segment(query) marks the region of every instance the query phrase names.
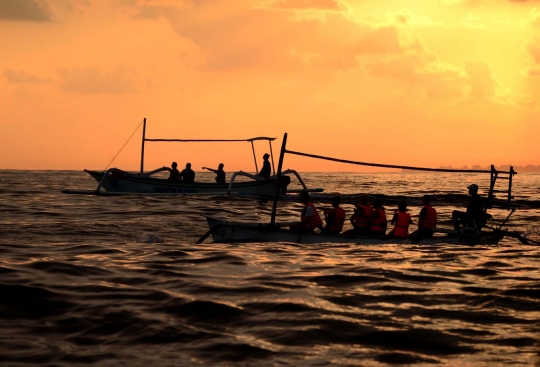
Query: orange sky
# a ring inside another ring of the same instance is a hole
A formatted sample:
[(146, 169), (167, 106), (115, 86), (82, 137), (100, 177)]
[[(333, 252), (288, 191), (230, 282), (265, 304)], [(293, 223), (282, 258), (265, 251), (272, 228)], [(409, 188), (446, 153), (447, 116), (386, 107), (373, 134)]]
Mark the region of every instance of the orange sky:
[[(513, 164), (540, 164), (540, 2), (489, 0), (256, 0), (0, 0), (0, 169), (104, 169), (145, 116), (148, 121), (147, 138), (247, 138), (255, 136), (278, 137), (273, 150), (277, 156), (284, 131), (289, 133), (288, 149), (358, 161), (419, 166)], [(195, 169), (224, 162), (226, 170), (254, 170), (250, 144), (147, 144), (145, 168), (149, 170), (178, 161), (180, 168), (189, 160)], [(288, 156), (284, 167), (304, 171), (354, 171), (366, 168)], [(136, 171), (140, 165), (140, 129), (111, 166)], [(256, 145), (258, 158), (267, 150), (267, 144)]]

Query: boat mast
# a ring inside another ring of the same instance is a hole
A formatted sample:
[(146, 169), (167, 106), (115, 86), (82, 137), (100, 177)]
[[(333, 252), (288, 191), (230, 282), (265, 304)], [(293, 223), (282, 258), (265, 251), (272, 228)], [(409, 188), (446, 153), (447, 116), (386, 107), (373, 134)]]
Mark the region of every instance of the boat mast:
[(141, 154), (141, 155), (140, 174), (142, 175), (144, 171), (144, 157), (145, 139), (146, 122), (146, 118), (144, 118), (143, 123), (142, 143)]
[(258, 174), (259, 171), (258, 170), (256, 155), (254, 145), (253, 140), (250, 141), (251, 143), (253, 154), (254, 160), (256, 171), (255, 169), (255, 174)]
[(277, 203), (279, 195), (279, 191), (281, 190), (281, 184), (280, 186), (283, 161), (286, 150), (287, 133), (285, 133), (283, 139), (279, 160), (278, 164), (278, 168), (276, 176), (276, 188), (275, 192), (272, 206), (271, 219), (270, 225), (273, 226), (275, 225), (275, 220), (277, 207)]

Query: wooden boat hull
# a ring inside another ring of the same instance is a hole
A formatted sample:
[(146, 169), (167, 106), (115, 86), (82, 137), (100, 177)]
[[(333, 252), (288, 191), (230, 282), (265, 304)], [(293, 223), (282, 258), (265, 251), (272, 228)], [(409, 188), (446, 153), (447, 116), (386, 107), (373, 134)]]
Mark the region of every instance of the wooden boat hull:
[[(305, 244), (328, 243), (351, 243), (367, 245), (402, 244), (413, 244), (412, 240), (408, 239), (399, 239), (395, 238), (385, 239), (374, 237), (347, 235), (336, 235), (316, 233), (305, 233), (293, 232), (288, 229), (288, 224), (277, 225), (279, 227), (270, 227), (268, 223), (246, 223), (229, 221), (213, 217), (206, 216), (207, 221), (214, 242), (221, 243), (236, 242), (240, 243), (253, 242), (283, 242)], [(436, 234), (431, 238), (422, 239), (418, 244), (423, 245), (446, 244), (461, 244), (465, 245), (482, 244), (498, 244), (504, 234), (494, 232), (480, 233), (480, 235), (454, 236)]]
[[(97, 171), (85, 170), (88, 174), (101, 184), (102, 189), (109, 193), (132, 193), (173, 195), (178, 194), (202, 194), (213, 195), (228, 194), (229, 184), (223, 184), (196, 182), (192, 184), (182, 183), (174, 183), (163, 179), (148, 177), (138, 177), (132, 174), (128, 174), (123, 171), (119, 170), (110, 173), (103, 178), (104, 171)], [(269, 197), (273, 197), (276, 189), (276, 180), (262, 181), (234, 182), (231, 193), (239, 195), (248, 195)]]

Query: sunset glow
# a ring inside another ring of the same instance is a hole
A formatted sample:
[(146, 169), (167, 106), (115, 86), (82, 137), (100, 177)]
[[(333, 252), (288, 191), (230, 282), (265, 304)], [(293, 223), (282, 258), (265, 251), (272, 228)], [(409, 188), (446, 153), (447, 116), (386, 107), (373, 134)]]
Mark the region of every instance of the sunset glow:
[[(540, 148), (540, 3), (531, 1), (443, 0), (430, 1), (314, 0), (0, 0), (0, 104), (2, 112), (0, 142), (0, 169), (104, 169), (144, 118), (148, 119), (147, 138), (239, 139), (265, 135), (278, 138), (272, 147), (277, 157), (283, 133), (289, 133), (288, 148), (299, 151), (358, 161), (434, 167), (472, 165), (539, 164)], [(150, 170), (177, 161), (181, 167), (189, 160), (195, 169), (225, 163), (226, 170), (254, 170), (250, 144), (168, 144), (147, 146), (145, 168)], [(291, 156), (286, 158), (285, 166), (300, 171), (354, 171), (370, 169)], [(139, 169), (141, 129), (137, 132), (112, 165), (129, 170)], [(268, 149), (267, 144), (256, 145), (258, 160)]]

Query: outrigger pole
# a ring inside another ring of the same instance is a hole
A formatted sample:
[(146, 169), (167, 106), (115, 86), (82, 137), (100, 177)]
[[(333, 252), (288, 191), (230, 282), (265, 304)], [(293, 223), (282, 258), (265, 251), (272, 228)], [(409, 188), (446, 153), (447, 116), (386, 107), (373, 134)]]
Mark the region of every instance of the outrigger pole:
[[(302, 156), (337, 162), (358, 165), (376, 167), (400, 169), (423, 171), (438, 172), (465, 173), (490, 173), (490, 187), (488, 195), (488, 208), (492, 208), (494, 193), (507, 193), (507, 202), (506, 209), (511, 210), (511, 201), (514, 197), (512, 195), (512, 177), (518, 173), (510, 166), (509, 171), (500, 171), (496, 170), (494, 165), (492, 165), (490, 170), (434, 168), (395, 165), (372, 163), (348, 160), (329, 157), (299, 152), (286, 149), (286, 145), (287, 133), (285, 133), (280, 155), (280, 159), (278, 167), (278, 172), (276, 177), (278, 181), (281, 175), (281, 170), (283, 159), (285, 153)], [(496, 179), (498, 178), (509, 180), (508, 190), (494, 190)], [(275, 208), (277, 204), (277, 195), (278, 191), (277, 190), (274, 199), (271, 222), (273, 224), (275, 220)], [(498, 177), (499, 174), (509, 175), (508, 176)]]
[[(492, 165), (490, 170), (457, 169), (433, 168), (407, 166), (371, 163), (347, 160), (299, 152), (288, 150), (284, 151), (290, 154), (326, 160), (338, 162), (365, 166), (390, 168), (423, 171), (440, 172), (463, 173), (490, 173), (490, 187), (488, 195), (488, 208), (491, 209), (493, 203), (494, 193), (507, 193), (507, 202), (506, 209), (511, 210), (511, 199), (513, 199), (512, 193), (512, 177), (517, 173), (511, 165), (508, 171), (499, 171), (495, 169), (494, 165)], [(496, 180), (499, 174), (505, 174), (509, 176), (498, 178), (509, 180), (508, 190), (494, 190)]]
[(287, 133), (285, 133), (283, 139), (278, 165), (278, 168), (276, 176), (276, 188), (275, 192), (272, 206), (271, 219), (270, 225), (273, 226), (275, 225), (275, 220), (277, 207), (277, 203), (279, 195), (279, 192), (281, 189), (280, 185), (282, 170), (284, 156), (286, 151)]

